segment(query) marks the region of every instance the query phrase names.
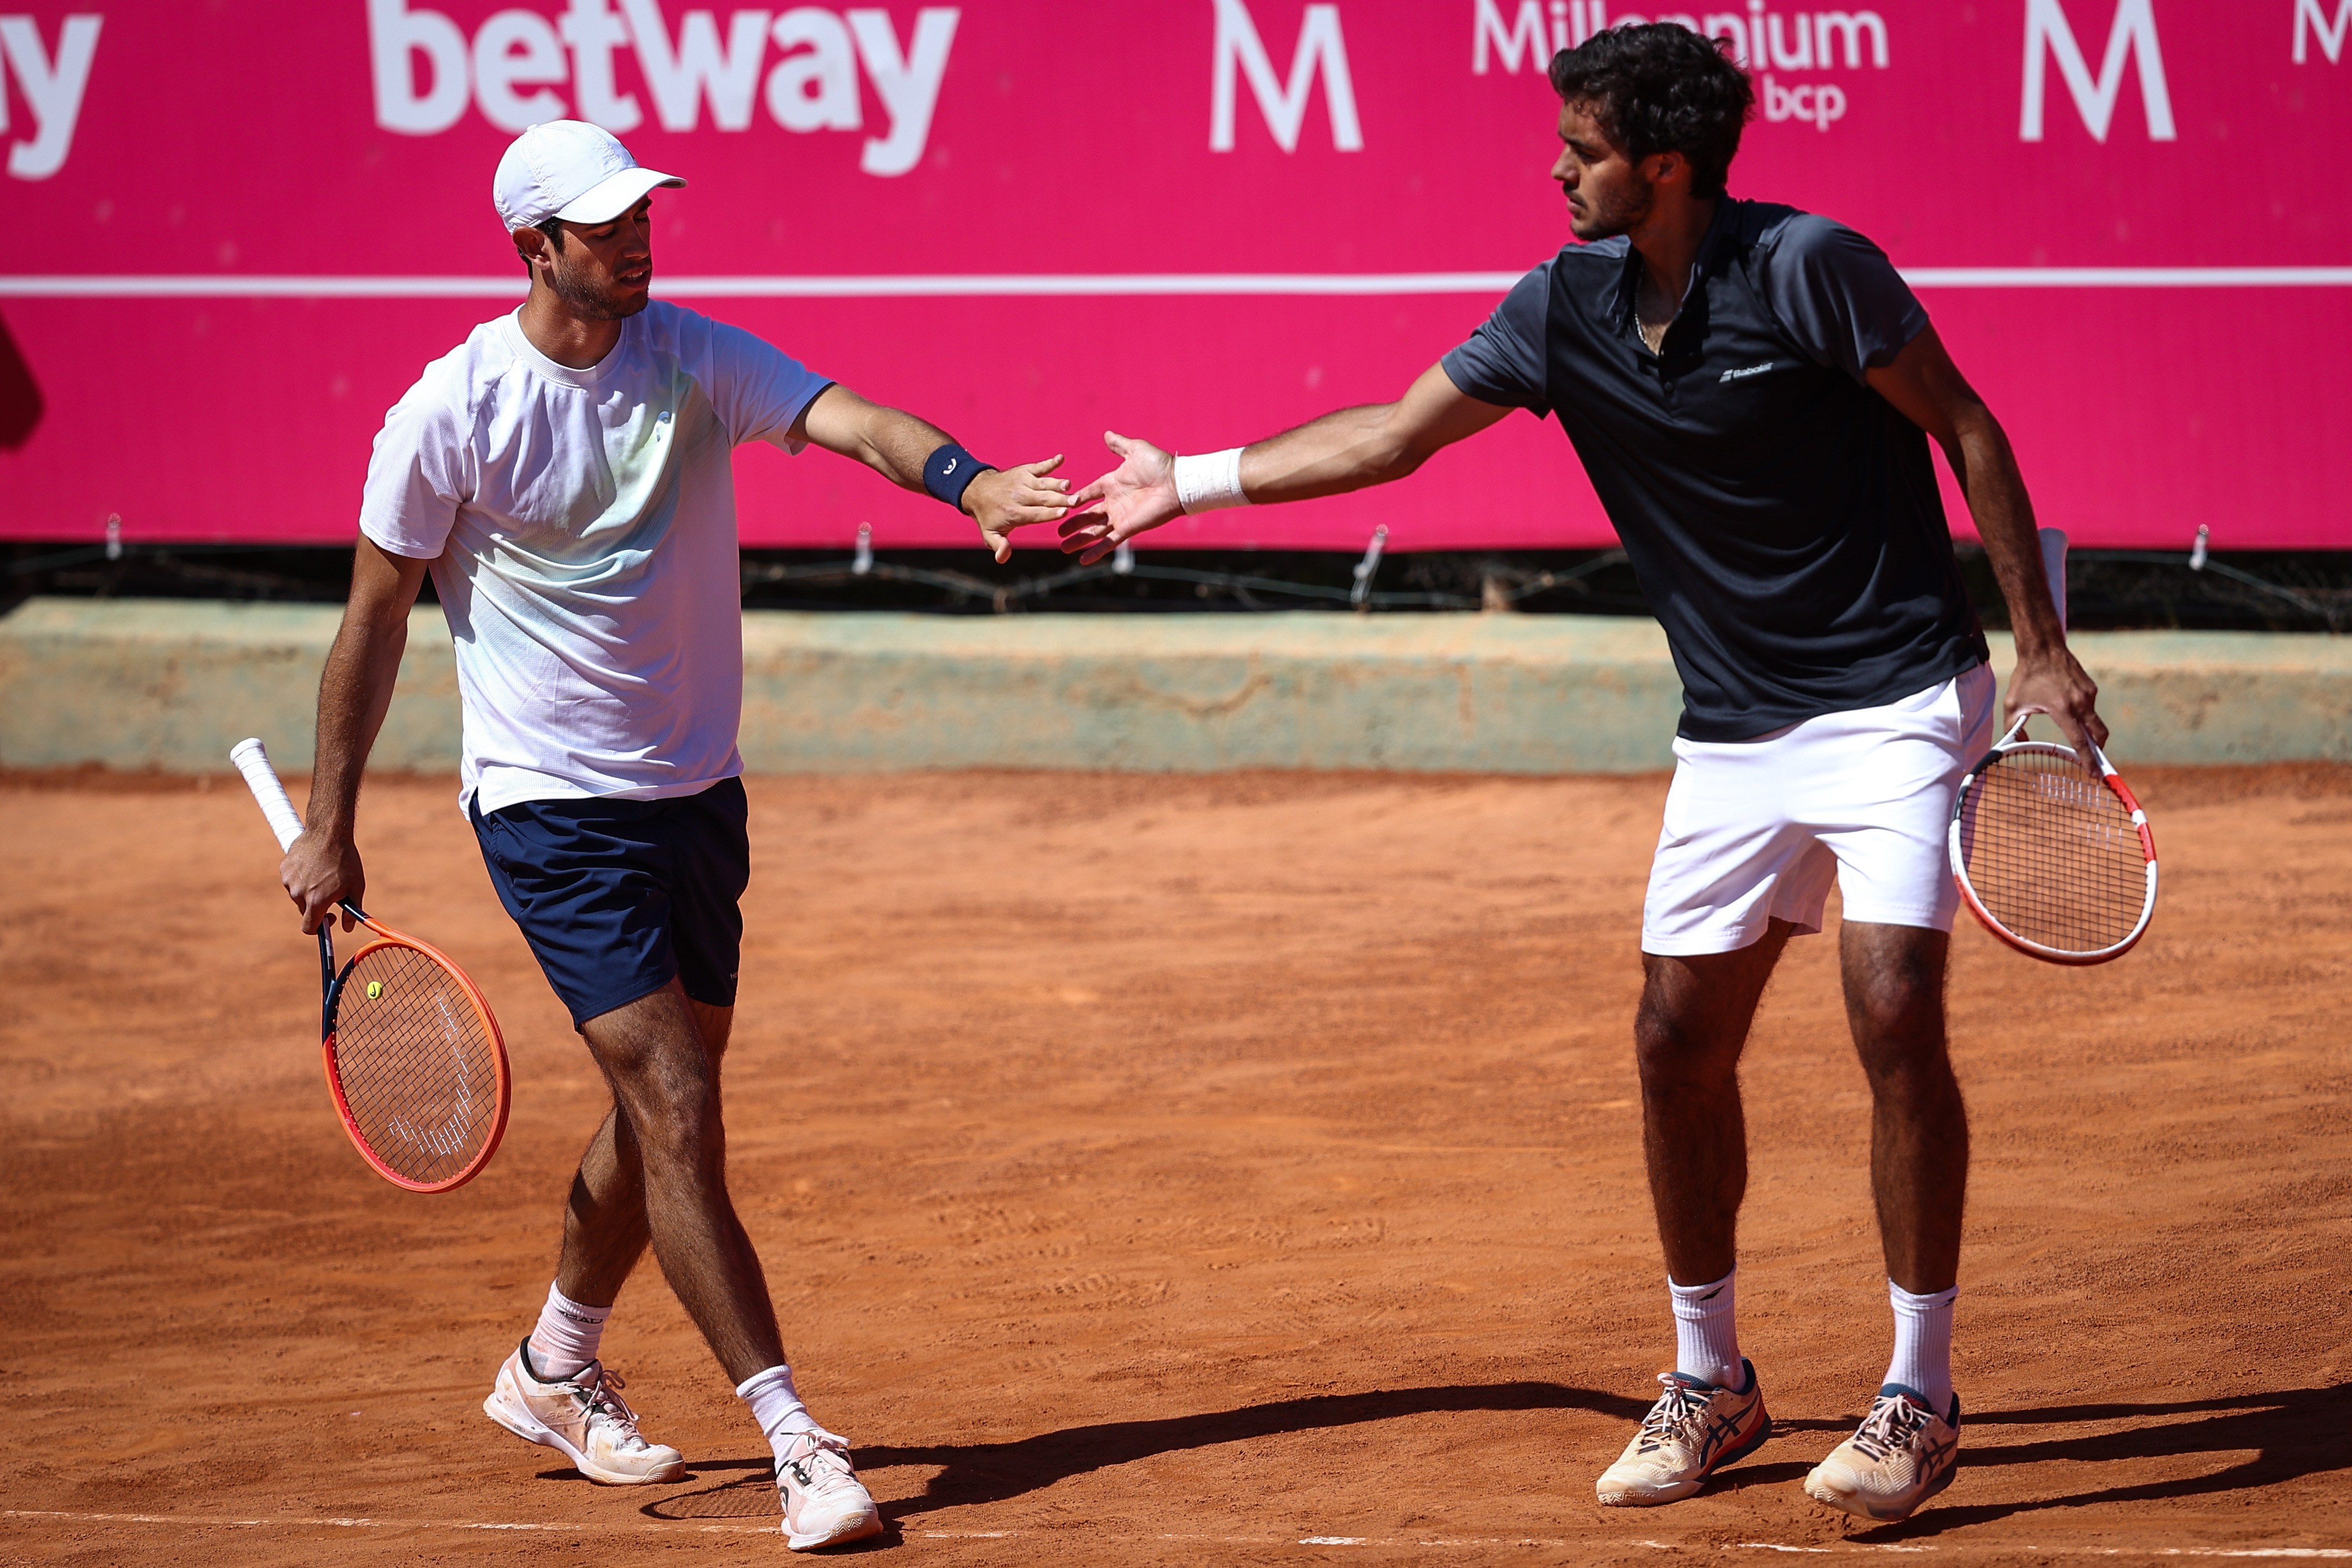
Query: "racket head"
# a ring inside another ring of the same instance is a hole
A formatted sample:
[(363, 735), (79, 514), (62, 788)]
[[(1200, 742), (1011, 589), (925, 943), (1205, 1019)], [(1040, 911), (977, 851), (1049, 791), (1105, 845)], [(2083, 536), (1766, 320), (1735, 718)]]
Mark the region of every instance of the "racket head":
[(345, 1131), (364, 1160), (383, 1178), (408, 1191), (429, 1194), (449, 1192), (473, 1179), (488, 1163), (502, 1138), (510, 1106), (510, 1077), (501, 1033), (484, 997), (455, 962), (422, 941), (367, 921), (373, 937), (342, 966), (329, 992), (321, 1050), (328, 1082)]
[(2134, 947), (2151, 922), (2158, 886), (2157, 854), (2145, 810), (2096, 747), (2089, 766), (2067, 745), (2021, 739), (2021, 724), (1963, 778), (1947, 839), (1950, 865), (1963, 902), (1993, 936), (2023, 954), (2053, 963), (2082, 967), (2111, 961)]

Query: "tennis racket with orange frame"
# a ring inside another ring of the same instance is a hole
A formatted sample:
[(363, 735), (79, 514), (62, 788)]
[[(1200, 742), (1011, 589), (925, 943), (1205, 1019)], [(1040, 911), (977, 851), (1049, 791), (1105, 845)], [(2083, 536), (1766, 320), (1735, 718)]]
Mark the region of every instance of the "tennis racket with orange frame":
[[(2020, 952), (2053, 963), (2079, 966), (2107, 962), (2130, 950), (2147, 930), (2155, 910), (2158, 883), (2157, 853), (2145, 811), (2098, 745), (2091, 744), (2088, 764), (2072, 747), (2025, 738), (2026, 714), (1961, 780), (1947, 841), (1952, 871), (1964, 903), (1994, 936)], [(2062, 626), (2066, 619), (2063, 532), (2042, 529), (2042, 551)]]
[[(500, 1143), (510, 1106), (510, 1074), (499, 1029), (482, 993), (456, 964), (431, 946), (378, 923), (347, 901), (341, 906), (371, 936), (338, 970), (332, 943), (333, 915), (322, 921), (317, 935), (322, 984), (321, 1049), (328, 1084), (343, 1127), (362, 1156), (380, 1176), (403, 1189), (430, 1195), (460, 1187), (484, 1169)], [(284, 852), (303, 827), (259, 739), (247, 738), (229, 754), (248, 785)]]

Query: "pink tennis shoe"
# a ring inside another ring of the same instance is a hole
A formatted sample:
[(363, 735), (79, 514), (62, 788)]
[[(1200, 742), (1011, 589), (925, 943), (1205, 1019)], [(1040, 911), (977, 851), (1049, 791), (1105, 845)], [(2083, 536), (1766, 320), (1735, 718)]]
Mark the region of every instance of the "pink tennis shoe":
[(561, 1451), (590, 1479), (607, 1485), (642, 1485), (678, 1480), (687, 1469), (678, 1449), (649, 1442), (639, 1433), (636, 1416), (622, 1397), (623, 1378), (596, 1361), (571, 1377), (541, 1382), (530, 1362), (527, 1340), (502, 1365), (483, 1410), (492, 1420), (523, 1439)]
[(784, 1512), (784, 1530), (788, 1549), (798, 1552), (858, 1541), (881, 1533), (882, 1521), (873, 1498), (856, 1474), (845, 1440), (820, 1430), (796, 1436), (777, 1463), (777, 1481)]

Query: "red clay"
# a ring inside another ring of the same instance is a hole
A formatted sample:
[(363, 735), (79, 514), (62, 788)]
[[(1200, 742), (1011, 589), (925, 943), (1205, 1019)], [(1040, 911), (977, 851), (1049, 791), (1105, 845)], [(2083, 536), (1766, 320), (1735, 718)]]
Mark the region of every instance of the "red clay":
[[(2145, 775), (2167, 883), (2153, 934), (2121, 964), (2077, 973), (2034, 965), (1966, 927), (1956, 944), (1952, 1014), (1977, 1149), (1956, 1368), (1969, 1411), (1958, 1482), (1910, 1524), (1871, 1530), (1807, 1501), (1796, 1483), (1864, 1406), (1890, 1337), (1864, 1174), (1865, 1093), (1843, 1032), (1828, 937), (1796, 943), (1757, 1032), (1747, 1071), (1756, 1172), (1744, 1231), (1744, 1333), (1780, 1424), (1772, 1441), (1702, 1497), (1661, 1511), (1601, 1511), (1591, 1497), (1672, 1350), (1638, 1151), (1629, 1038), (1640, 897), (1663, 780), (1006, 775), (751, 781), (755, 881), (730, 1094), (734, 1180), (815, 1411), (853, 1438), (892, 1530), (878, 1549), (940, 1563), (1709, 1561), (1895, 1543), (1981, 1563), (2103, 1552), (2352, 1552), (2347, 1009), (2352, 967), (2352, 785), (2341, 768)], [(656, 1274), (632, 1283), (606, 1343), (655, 1435), (690, 1454), (692, 1479), (641, 1491), (595, 1488), (488, 1424), (478, 1402), (544, 1291), (568, 1164), (604, 1103), (600, 1083), (491, 892), (446, 780), (379, 781), (365, 803), (373, 911), (450, 949), (494, 998), (516, 1059), (513, 1126), (490, 1171), (457, 1195), (419, 1199), (373, 1178), (343, 1141), (318, 1076), (311, 953), (275, 886), (268, 831), (234, 781), (0, 779), (0, 1049), (7, 1071), (1, 1382), (13, 1419), (0, 1559), (45, 1563), (773, 1562), (762, 1445)]]

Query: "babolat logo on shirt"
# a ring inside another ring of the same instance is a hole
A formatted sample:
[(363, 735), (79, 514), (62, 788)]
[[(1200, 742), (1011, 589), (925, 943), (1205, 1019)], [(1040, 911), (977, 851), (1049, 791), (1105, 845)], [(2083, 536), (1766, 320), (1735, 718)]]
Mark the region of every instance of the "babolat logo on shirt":
[(1722, 372), (1719, 378), (1720, 384), (1761, 374), (1775, 368), (1775, 361), (1753, 366), (1728, 370)]

